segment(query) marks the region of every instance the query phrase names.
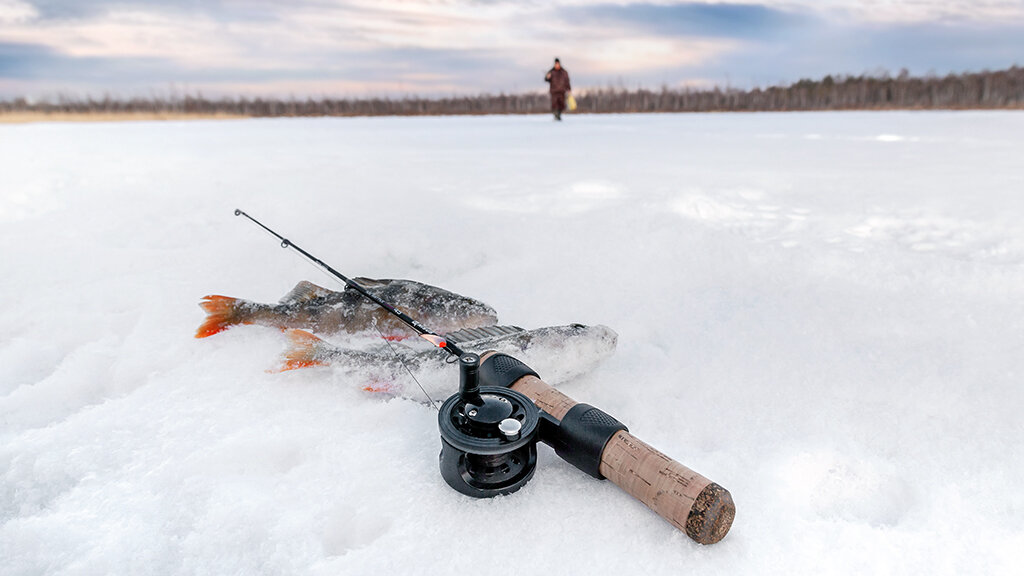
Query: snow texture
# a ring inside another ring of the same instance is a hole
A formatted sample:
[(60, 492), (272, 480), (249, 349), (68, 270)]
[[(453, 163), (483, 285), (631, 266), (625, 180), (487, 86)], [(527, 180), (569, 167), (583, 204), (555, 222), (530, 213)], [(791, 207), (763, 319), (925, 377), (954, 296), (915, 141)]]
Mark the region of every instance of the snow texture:
[[(478, 562), (503, 574), (1020, 574), (1024, 547), (1024, 114), (984, 113), (852, 113), (571, 116), (558, 125), (546, 117), (311, 119), (0, 126), (0, 575), (447, 574)], [(560, 387), (569, 395), (613, 413), (642, 439), (731, 490), (738, 508), (732, 532), (716, 546), (699, 546), (610, 483), (590, 479), (542, 447), (536, 477), (516, 495), (476, 501), (450, 490), (438, 474), (436, 414), (425, 403), (366, 393), (356, 377), (321, 368), (268, 374), (285, 344), (284, 334), (248, 325), (200, 341), (191, 337), (204, 316), (196, 302), (212, 292), (272, 303), (299, 280), (330, 281), (233, 213), (243, 208), (349, 276), (414, 278), (480, 299), (497, 308), (501, 321), (530, 328), (576, 322), (608, 325), (619, 334), (618, 351), (597, 369)]]

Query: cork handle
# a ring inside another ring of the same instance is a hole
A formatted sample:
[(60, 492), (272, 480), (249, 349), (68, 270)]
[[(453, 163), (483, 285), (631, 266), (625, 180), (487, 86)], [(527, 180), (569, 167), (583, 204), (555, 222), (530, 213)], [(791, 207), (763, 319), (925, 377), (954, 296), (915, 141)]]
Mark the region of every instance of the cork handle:
[(601, 474), (646, 505), (698, 543), (711, 545), (721, 540), (730, 529), (735, 513), (735, 506), (728, 490), (677, 462), (625, 431), (620, 431), (613, 436), (604, 449), (600, 469)]
[(516, 381), (510, 388), (529, 397), (539, 408), (558, 420), (562, 420), (566, 413), (578, 403), (533, 375), (527, 375)]
[[(699, 543), (712, 544), (721, 540), (730, 529), (735, 513), (735, 505), (728, 490), (673, 460), (626, 431), (619, 431), (608, 441), (601, 455), (600, 473)], [(576, 402), (536, 377), (527, 375), (517, 380), (511, 388), (529, 397), (538, 407), (560, 421)]]

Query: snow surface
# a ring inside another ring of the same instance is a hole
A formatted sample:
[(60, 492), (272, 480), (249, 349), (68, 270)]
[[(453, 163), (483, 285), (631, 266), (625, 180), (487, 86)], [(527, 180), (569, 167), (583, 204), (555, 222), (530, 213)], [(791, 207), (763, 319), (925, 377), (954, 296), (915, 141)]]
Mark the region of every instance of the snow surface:
[[(1024, 115), (1017, 113), (897, 113), (570, 116), (560, 125), (545, 117), (322, 119), (0, 126), (0, 574), (445, 574), (483, 565), (497, 574), (1020, 574), (1024, 563), (1024, 191)], [(737, 520), (724, 542), (700, 547), (610, 483), (590, 479), (542, 447), (537, 475), (521, 492), (477, 501), (449, 489), (437, 473), (437, 415), (423, 403), (371, 394), (328, 368), (269, 374), (285, 337), (269, 328), (242, 327), (201, 341), (191, 336), (203, 317), (197, 300), (213, 292), (273, 303), (300, 279), (325, 282), (310, 266), (231, 212), (243, 208), (349, 275), (414, 278), (481, 299), (498, 309), (501, 321), (530, 328), (575, 322), (609, 325), (619, 333), (618, 352), (596, 370), (561, 387), (570, 396), (603, 408), (625, 422), (637, 436), (731, 490), (737, 504)]]

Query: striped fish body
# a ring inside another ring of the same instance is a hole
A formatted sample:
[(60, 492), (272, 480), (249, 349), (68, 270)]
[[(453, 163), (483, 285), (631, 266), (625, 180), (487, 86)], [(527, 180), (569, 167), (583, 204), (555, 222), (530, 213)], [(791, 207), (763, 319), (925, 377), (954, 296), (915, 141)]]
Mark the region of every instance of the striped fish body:
[[(327, 335), (345, 333), (373, 333), (377, 330), (394, 339), (413, 337), (417, 334), (388, 312), (353, 290), (333, 291), (302, 280), (276, 304), (265, 304), (218, 295), (205, 296), (200, 305), (209, 315), (196, 333), (196, 337), (206, 337), (240, 324), (254, 324), (284, 329), (304, 329)], [(423, 324), (441, 332), (495, 325), (498, 318), (493, 308), (482, 302), (433, 286), (409, 280), (354, 278), (368, 292), (402, 310)]]
[[(337, 373), (358, 380), (364, 389), (396, 395), (425, 399), (416, 382), (420, 383), (435, 401), (441, 399), (457, 391), (459, 379), (457, 366), (447, 361), (450, 355), (443, 350), (402, 344), (381, 344), (361, 351), (339, 347), (304, 331), (289, 331), (292, 346), (286, 353), (282, 366), (283, 370), (311, 366), (330, 366)], [(613, 353), (617, 344), (617, 334), (607, 326), (572, 324), (528, 330), (515, 326), (492, 326), (464, 329), (448, 333), (445, 337), (459, 345), (464, 351), (482, 353), (492, 350), (517, 357), (542, 375), (547, 383), (557, 385), (588, 372)]]

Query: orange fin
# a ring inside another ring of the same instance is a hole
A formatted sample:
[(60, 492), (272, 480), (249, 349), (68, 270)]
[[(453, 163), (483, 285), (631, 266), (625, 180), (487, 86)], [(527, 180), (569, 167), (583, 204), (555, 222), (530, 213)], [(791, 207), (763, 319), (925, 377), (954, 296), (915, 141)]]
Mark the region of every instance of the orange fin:
[(396, 388), (395, 382), (379, 380), (374, 380), (363, 387), (364, 391), (373, 393), (392, 394), (390, 395), (396, 394)]
[(198, 304), (207, 312), (207, 317), (203, 324), (199, 327), (195, 335), (196, 338), (204, 338), (223, 331), (235, 324), (243, 323), (238, 318), (236, 307), (238, 299), (219, 295), (208, 295)]
[(294, 329), (286, 331), (291, 342), (284, 354), (284, 361), (278, 371), (279, 372), (316, 366), (325, 366), (329, 365), (325, 354), (327, 343), (313, 334), (303, 330)]

